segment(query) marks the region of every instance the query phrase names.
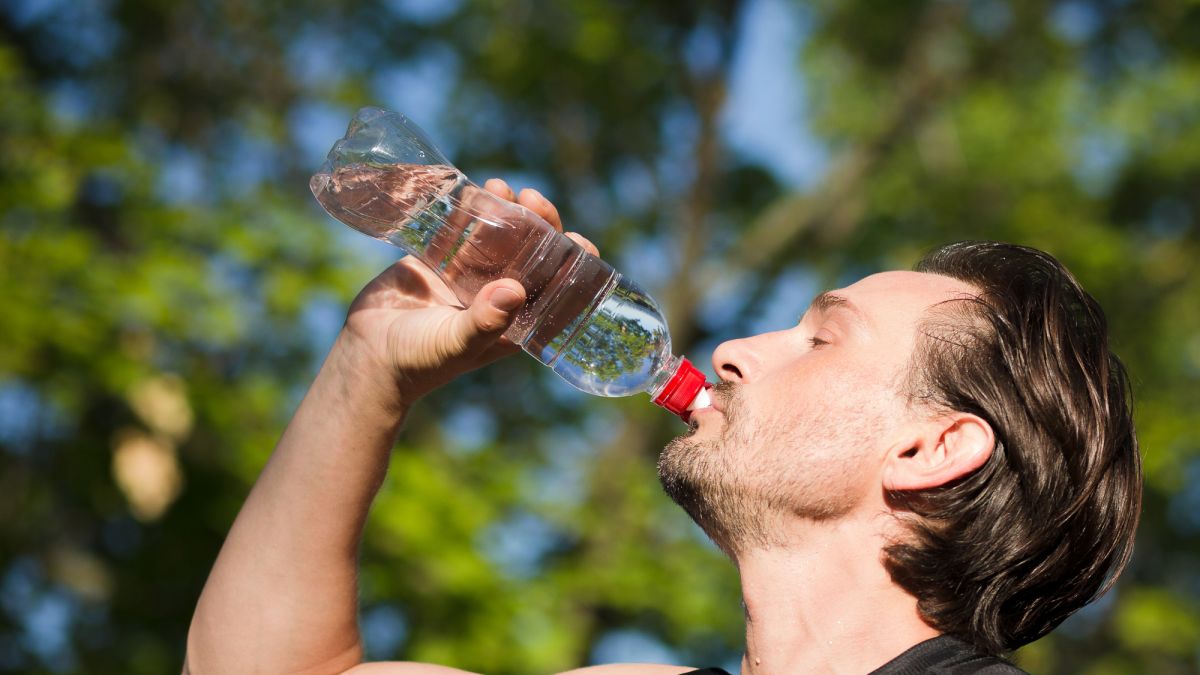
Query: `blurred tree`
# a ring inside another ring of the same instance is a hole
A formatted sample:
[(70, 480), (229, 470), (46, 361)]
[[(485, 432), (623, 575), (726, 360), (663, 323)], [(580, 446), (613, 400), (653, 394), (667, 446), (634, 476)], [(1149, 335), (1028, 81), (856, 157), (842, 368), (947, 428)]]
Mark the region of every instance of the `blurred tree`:
[[(1190, 3), (991, 0), (811, 3), (801, 8), (808, 37), (801, 59), (812, 127), (829, 152), (829, 168), (816, 184), (793, 190), (775, 183), (770, 167), (727, 150), (721, 130), (733, 57), (745, 40), (742, 3), (443, 0), (152, 3), (139, 0), (91, 3), (22, 0), (0, 7), (0, 345), (0, 671), (158, 673), (178, 668), (190, 612), (225, 532), (336, 328), (349, 297), (383, 262), (318, 212), (305, 188), (308, 175), (359, 105), (382, 104), (407, 111), (475, 179), (498, 173), (539, 186), (613, 260), (663, 302), (680, 353), (742, 334), (777, 302), (806, 305), (796, 274), (829, 287), (883, 267), (907, 266), (936, 242), (974, 237), (1015, 240), (1044, 248), (1064, 260), (1109, 310), (1118, 347), (1135, 376), (1149, 492), (1134, 567), (1111, 596), (1017, 656), (1035, 672), (1189, 672), (1200, 668), (1200, 442), (1193, 422), (1200, 407), (1200, 275), (1195, 274), (1200, 187), (1200, 6)], [(363, 624), (370, 657), (428, 660), (491, 673), (548, 672), (609, 657), (631, 638), (668, 645), (681, 662), (726, 662), (740, 651), (741, 625), (734, 572), (658, 489), (652, 460), (678, 426), (642, 401), (581, 397), (529, 359), (511, 359), (431, 397), (411, 419), (368, 527), (363, 553)]]

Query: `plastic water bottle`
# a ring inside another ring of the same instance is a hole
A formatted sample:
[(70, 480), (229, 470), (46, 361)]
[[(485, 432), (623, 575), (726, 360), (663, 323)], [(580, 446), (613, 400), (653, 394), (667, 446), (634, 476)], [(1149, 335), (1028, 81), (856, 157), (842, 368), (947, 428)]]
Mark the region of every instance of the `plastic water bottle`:
[(344, 137), (335, 143), (322, 167), (309, 182), (315, 197), (331, 215), (361, 232), (400, 247), (436, 272), (463, 304), (470, 304), (483, 285), (500, 278), (512, 278), (522, 283), (528, 297), (505, 336), (577, 388), (590, 394), (612, 397), (647, 392), (657, 404), (687, 420), (690, 410), (709, 404), (705, 376), (685, 358), (673, 356), (667, 326), (655, 301), (633, 282), (559, 232), (532, 211), (496, 196), (472, 183), (441, 154), (422, 131), (402, 114), (365, 107), (353, 118)]

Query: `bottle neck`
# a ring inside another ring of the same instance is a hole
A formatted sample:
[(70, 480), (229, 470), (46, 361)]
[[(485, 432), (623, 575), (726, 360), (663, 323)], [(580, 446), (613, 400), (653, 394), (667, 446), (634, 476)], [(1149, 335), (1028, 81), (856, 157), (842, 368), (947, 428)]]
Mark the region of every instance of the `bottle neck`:
[(658, 399), (668, 384), (677, 373), (684, 358), (672, 354), (663, 364), (646, 390), (653, 399)]

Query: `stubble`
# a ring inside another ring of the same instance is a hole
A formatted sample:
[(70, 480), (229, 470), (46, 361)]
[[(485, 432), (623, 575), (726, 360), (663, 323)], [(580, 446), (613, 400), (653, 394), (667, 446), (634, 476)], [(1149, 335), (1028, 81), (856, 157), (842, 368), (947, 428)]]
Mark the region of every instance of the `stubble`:
[(735, 383), (719, 383), (712, 391), (715, 400), (720, 401), (725, 424), (717, 438), (694, 439), (695, 429), (670, 441), (658, 459), (658, 475), (665, 492), (687, 513), (726, 554), (732, 557), (749, 548), (774, 548), (788, 545), (793, 529), (787, 525), (797, 520), (824, 521), (841, 518), (865, 496), (855, 474), (857, 463), (884, 421), (867, 410), (849, 425), (841, 408), (811, 402), (805, 414), (789, 421), (757, 419), (746, 406)]

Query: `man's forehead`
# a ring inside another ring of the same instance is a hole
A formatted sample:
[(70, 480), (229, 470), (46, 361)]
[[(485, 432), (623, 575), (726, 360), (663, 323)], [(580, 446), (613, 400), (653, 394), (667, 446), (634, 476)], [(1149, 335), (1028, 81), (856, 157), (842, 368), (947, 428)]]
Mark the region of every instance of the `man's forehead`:
[(978, 292), (972, 285), (950, 277), (923, 272), (903, 271), (889, 271), (871, 275), (849, 286), (834, 293), (853, 302), (865, 311), (878, 310), (893, 310), (920, 311), (944, 301), (976, 296)]

